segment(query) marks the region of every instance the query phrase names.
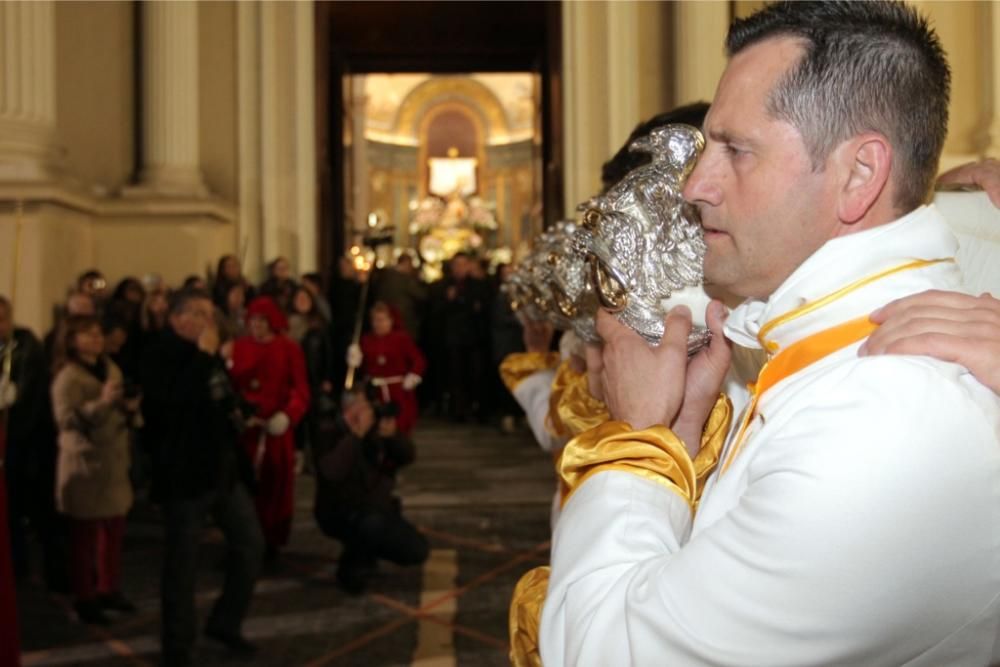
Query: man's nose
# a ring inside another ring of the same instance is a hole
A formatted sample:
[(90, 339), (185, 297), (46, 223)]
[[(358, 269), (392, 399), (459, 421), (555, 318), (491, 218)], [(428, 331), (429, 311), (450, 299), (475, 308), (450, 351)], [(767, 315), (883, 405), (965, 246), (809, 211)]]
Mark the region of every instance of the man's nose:
[(710, 158), (703, 154), (685, 183), (682, 193), (683, 198), (687, 201), (694, 204), (703, 203), (714, 205), (719, 203), (719, 190), (714, 184)]

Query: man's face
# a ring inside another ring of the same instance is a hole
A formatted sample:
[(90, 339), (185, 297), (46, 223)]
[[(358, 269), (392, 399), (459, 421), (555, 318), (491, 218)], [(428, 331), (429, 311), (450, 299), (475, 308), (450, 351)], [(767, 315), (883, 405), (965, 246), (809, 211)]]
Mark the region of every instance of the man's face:
[(191, 299), (182, 311), (170, 316), (171, 326), (179, 336), (192, 342), (197, 342), (202, 333), (213, 321), (213, 307), (210, 299)]
[(697, 205), (705, 231), (706, 253), (704, 264), (706, 283), (724, 288), (742, 297), (767, 298), (811, 254), (833, 236), (837, 220), (832, 196), (836, 189), (827, 171), (814, 171), (803, 140), (796, 127), (768, 115), (767, 98), (777, 82), (802, 56), (802, 46), (795, 38), (772, 38), (747, 48), (730, 59), (705, 122), (706, 148), (684, 188), (684, 198)]

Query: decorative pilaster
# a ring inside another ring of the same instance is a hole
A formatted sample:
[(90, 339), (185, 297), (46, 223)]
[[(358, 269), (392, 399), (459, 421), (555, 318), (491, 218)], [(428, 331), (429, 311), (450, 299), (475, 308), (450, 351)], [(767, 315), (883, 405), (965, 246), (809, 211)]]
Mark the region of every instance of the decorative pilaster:
[(54, 175), (57, 153), (55, 142), (55, 5), (49, 0), (0, 2), (0, 112), (0, 181), (34, 181), (51, 180)]
[(677, 106), (699, 101), (711, 101), (714, 96), (715, 90), (727, 63), (724, 48), (725, 41), (731, 19), (730, 2), (708, 1), (704, 2), (679, 2), (674, 4), (674, 35), (676, 70), (674, 101)]
[(200, 169), (199, 138), (198, 35), (198, 2), (141, 2), (142, 19), (143, 97), (143, 162), (140, 174), (139, 190), (167, 196), (203, 197), (209, 195)]

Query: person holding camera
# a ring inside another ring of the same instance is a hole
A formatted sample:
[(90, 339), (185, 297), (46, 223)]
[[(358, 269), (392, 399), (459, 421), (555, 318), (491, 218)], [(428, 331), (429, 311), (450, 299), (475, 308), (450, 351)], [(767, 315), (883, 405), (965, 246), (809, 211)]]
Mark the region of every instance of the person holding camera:
[(99, 321), (94, 316), (71, 316), (67, 320), (57, 356), (56, 373), (51, 390), (53, 411), (59, 434), (56, 485), (57, 508), (71, 519), (71, 584), (76, 599), (74, 607), (81, 621), (90, 624), (108, 625), (109, 621), (104, 610), (134, 612), (136, 608), (120, 592), (121, 560), (126, 515), (133, 502), (133, 492), (129, 477), (129, 429), (141, 427), (140, 396), (123, 396), (121, 369), (104, 354), (104, 337)]
[(162, 663), (171, 667), (194, 664), (192, 655), (196, 631), (195, 584), (199, 545), (206, 514), (210, 514), (225, 538), (227, 549), (225, 582), (221, 596), (217, 599), (205, 627), (205, 635), (227, 646), (237, 657), (252, 657), (256, 648), (242, 636), (241, 626), (250, 604), (263, 553), (263, 538), (249, 491), (254, 481), (250, 466), (237, 441), (250, 416), (243, 408), (231, 383), (221, 356), (219, 334), (214, 322), (212, 303), (206, 291), (184, 290), (173, 296), (167, 326), (145, 349), (140, 368), (147, 424), (144, 442), (150, 446), (153, 463), (152, 500), (162, 503), (166, 539), (161, 585)]
[(399, 432), (392, 409), (377, 412), (364, 393), (358, 391), (344, 395), (341, 415), (332, 423), (326, 424), (313, 452), (317, 481), (314, 514), (322, 533), (341, 542), (343, 547), (336, 575), (337, 582), (346, 592), (356, 595), (363, 591), (378, 558), (385, 559), (401, 565), (419, 565), (428, 558), (429, 548), (426, 538), (402, 515), (399, 499), (393, 494), (396, 470), (415, 459), (413, 444)]

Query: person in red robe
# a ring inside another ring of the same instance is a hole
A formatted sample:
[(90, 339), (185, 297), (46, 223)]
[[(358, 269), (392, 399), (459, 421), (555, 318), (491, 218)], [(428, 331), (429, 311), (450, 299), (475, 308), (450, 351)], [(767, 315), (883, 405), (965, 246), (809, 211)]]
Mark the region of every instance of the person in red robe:
[(310, 393), (303, 353), (299, 345), (285, 334), (288, 328), (287, 320), (271, 297), (259, 297), (250, 302), (246, 312), (249, 334), (235, 340), (231, 355), (230, 373), (239, 394), (256, 407), (256, 414), (242, 437), (244, 446), (254, 466), (257, 478), (256, 507), (270, 559), (276, 558), (279, 549), (287, 544), (294, 510), (295, 443), (294, 428), (307, 412)]
[(404, 328), (399, 318), (393, 316), (391, 308), (383, 302), (377, 302), (370, 311), (372, 331), (362, 336), (359, 349), (351, 349), (348, 364), (362, 366), (363, 373), (368, 376), (379, 392), (382, 403), (394, 402), (398, 409), (396, 421), (397, 431), (405, 436), (409, 436), (417, 421), (418, 405), (414, 390), (421, 381), (427, 365), (424, 356)]

